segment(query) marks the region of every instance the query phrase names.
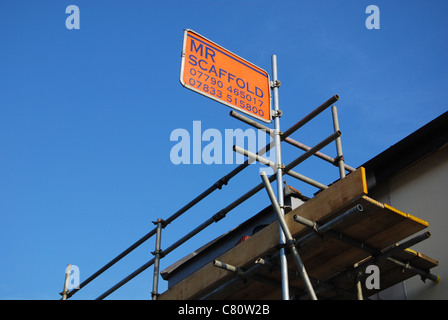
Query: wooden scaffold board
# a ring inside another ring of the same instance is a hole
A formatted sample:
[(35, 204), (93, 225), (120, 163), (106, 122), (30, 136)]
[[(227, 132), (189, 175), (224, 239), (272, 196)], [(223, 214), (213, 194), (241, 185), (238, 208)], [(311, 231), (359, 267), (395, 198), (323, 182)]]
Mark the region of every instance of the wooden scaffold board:
[[(361, 167), (284, 216), (292, 235), (296, 240), (313, 231), (309, 228), (294, 221), (294, 215), (298, 215), (312, 221), (322, 224), (339, 216), (359, 203), (363, 208), (362, 212), (349, 218), (339, 225), (334, 230), (380, 251), (428, 227), (429, 223), (368, 197), (365, 169)], [(220, 299), (281, 299), (280, 274), (275, 268), (264, 268), (256, 274), (265, 278), (265, 282), (251, 279), (235, 282), (231, 288), (227, 287), (225, 292), (219, 292), (218, 288), (235, 277), (232, 273), (214, 266), (213, 261), (174, 285), (159, 296), (159, 300), (175, 300), (198, 299), (215, 290), (215, 294), (209, 297)], [(337, 239), (326, 236), (314, 238), (299, 248), (300, 255), (310, 277), (324, 282), (358, 263), (371, 257), (369, 253)], [(278, 223), (274, 222), (251, 237), (215, 259), (246, 270), (253, 266), (257, 258), (264, 258), (278, 251), (279, 231)], [(398, 267), (387, 261), (378, 264), (384, 276), (382, 284), (385, 288), (414, 275), (409, 272), (397, 274)], [(428, 270), (438, 265), (437, 261), (409, 249), (394, 255)], [(342, 290), (336, 291), (328, 289), (320, 290), (318, 296), (325, 298), (338, 298), (341, 292), (354, 290), (354, 282), (348, 276), (339, 278), (337, 284)], [(304, 292), (302, 281), (297, 277), (291, 276), (290, 281), (291, 290), (297, 293)], [(292, 275), (296, 267), (291, 258), (288, 265)]]

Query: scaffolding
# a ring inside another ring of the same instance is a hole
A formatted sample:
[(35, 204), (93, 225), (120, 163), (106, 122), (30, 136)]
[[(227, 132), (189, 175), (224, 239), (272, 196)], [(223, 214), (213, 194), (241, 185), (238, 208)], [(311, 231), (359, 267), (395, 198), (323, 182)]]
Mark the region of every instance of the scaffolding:
[[(365, 170), (361, 167), (356, 169), (346, 164), (343, 156), (337, 108), (334, 104), (339, 100), (338, 94), (332, 97), (284, 132), (280, 131), (280, 120), (282, 113), (279, 108), (278, 91), (280, 84), (277, 75), (277, 59), (275, 54), (272, 58), (272, 79), (271, 84), (273, 103), (274, 130), (233, 111), (229, 112), (231, 116), (272, 136), (273, 140), (255, 154), (236, 145), (233, 150), (246, 156), (245, 162), (217, 181), (190, 202), (166, 219), (160, 218), (153, 222), (156, 227), (85, 280), (75, 290), (67, 290), (69, 270), (65, 278), (62, 300), (68, 299), (149, 239), (156, 235), (154, 257), (100, 295), (96, 300), (102, 300), (150, 267), (154, 266), (151, 296), (153, 300), (164, 299), (272, 299), (281, 296), (283, 300), (296, 299), (329, 299), (350, 298), (363, 299), (379, 290), (367, 290), (361, 285), (368, 275), (365, 271), (367, 266), (376, 265), (381, 273), (381, 290), (415, 275), (420, 275), (422, 279), (438, 282), (439, 278), (429, 271), (439, 263), (435, 260), (408, 248), (430, 237), (430, 232), (414, 235), (429, 226), (427, 222), (369, 197)], [(163, 292), (159, 294), (160, 261), (170, 253), (210, 225), (226, 217), (228, 213), (263, 189), (266, 190), (277, 219), (247, 240), (224, 253)], [(255, 160), (273, 169), (275, 173), (268, 177), (264, 171), (260, 174), (261, 182), (224, 208), (214, 214), (191, 231), (162, 251), (162, 232), (171, 223), (215, 191), (221, 189)], [(330, 107), (332, 116), (334, 132), (312, 148), (289, 136)], [(338, 167), (340, 179), (331, 185), (326, 185), (293, 170), (298, 164), (314, 156)], [(290, 212), (284, 203), (284, 191), (283, 178), (285, 174), (311, 185), (321, 190), (312, 198)], [(288, 164), (282, 164), (280, 142), (285, 142), (305, 152)], [(336, 144), (336, 157), (329, 156), (319, 151), (332, 142)], [(262, 156), (275, 147), (276, 161), (271, 161)], [(271, 183), (277, 180), (277, 194), (273, 191)]]

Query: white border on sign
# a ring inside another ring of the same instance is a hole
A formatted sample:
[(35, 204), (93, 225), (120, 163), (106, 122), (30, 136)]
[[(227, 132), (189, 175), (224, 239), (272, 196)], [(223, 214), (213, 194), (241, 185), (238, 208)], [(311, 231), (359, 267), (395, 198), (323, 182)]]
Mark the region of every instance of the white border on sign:
[(189, 85), (183, 81), (186, 50), (187, 37), (188, 31), (208, 41), (219, 48), (231, 54), (244, 61), (244, 62), (261, 70), (267, 74), (269, 87), (270, 87), (270, 77), (268, 72), (243, 58), (226, 49), (205, 37), (194, 31), (190, 29), (185, 29), (184, 32), (183, 44), (182, 49), (181, 62), (180, 83), (186, 88), (200, 94), (205, 96), (220, 103), (228, 106), (235, 110), (239, 111), (266, 123), (272, 123), (272, 109), (271, 107), (272, 103), (271, 90), (268, 90), (269, 100), (269, 120), (267, 120), (243, 109), (235, 106), (231, 104), (214, 96), (206, 93), (195, 88)]

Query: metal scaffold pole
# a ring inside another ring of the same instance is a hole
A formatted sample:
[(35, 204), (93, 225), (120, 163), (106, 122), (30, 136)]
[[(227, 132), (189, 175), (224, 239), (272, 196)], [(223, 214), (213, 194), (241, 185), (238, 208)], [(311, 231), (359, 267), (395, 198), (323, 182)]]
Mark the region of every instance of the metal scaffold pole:
[[(287, 245), (291, 251), (294, 260), (296, 264), (301, 278), (305, 285), (307, 291), (309, 295), (312, 300), (317, 300), (317, 297), (315, 293), (305, 267), (301, 259), (297, 249), (295, 245), (295, 241), (292, 236), (284, 217), (284, 213), (276, 199), (268, 178), (267, 177), (265, 172), (261, 172), (260, 174), (270, 199), (273, 207), (278, 217), (279, 223), (282, 231), (285, 236)], [(283, 270), (282, 272), (282, 278), (283, 276)], [(288, 269), (285, 271), (288, 272)]]
[[(341, 138), (337, 138), (336, 141), (337, 160), (340, 173), (340, 177), (341, 179), (345, 177), (344, 158), (342, 150), (342, 147)], [(332, 112), (333, 126), (335, 131), (339, 131), (340, 130), (338, 117), (337, 108), (334, 104), (331, 108)], [(356, 278), (357, 298), (359, 300), (363, 300), (362, 286), (360, 281)], [(358, 265), (357, 263), (352, 267), (356, 268)]]
[(69, 289), (69, 285), (71, 270), (71, 264), (68, 264), (66, 270), (64, 282), (63, 291), (60, 293), (62, 297), (62, 300), (67, 300), (68, 294), (69, 292), (68, 287)]
[(163, 256), (163, 253), (161, 249), (161, 242), (162, 230), (164, 226), (165, 221), (164, 220), (159, 218), (157, 221), (153, 222), (157, 227), (156, 239), (155, 250), (153, 253), (155, 257), (154, 265), (153, 282), (153, 289), (151, 293), (152, 295), (152, 300), (157, 300), (159, 294), (158, 291), (159, 274), (160, 260)]
[[(283, 185), (282, 169), (281, 146), (281, 140), (280, 119), (281, 113), (279, 110), (279, 106), (278, 89), (280, 85), (280, 81), (278, 80), (277, 61), (277, 56), (273, 55), (271, 60), (272, 64), (272, 82), (271, 86), (272, 90), (273, 106), (274, 128), (275, 132), (273, 137), (275, 146), (276, 164), (277, 196), (282, 214), (284, 215), (284, 211), (283, 206), (284, 206)], [(282, 300), (289, 300), (289, 291), (288, 268), (286, 253), (284, 247), (280, 249), (280, 255), (282, 282)], [(280, 244), (284, 246), (286, 242), (285, 236), (282, 230), (281, 226), (279, 226)]]

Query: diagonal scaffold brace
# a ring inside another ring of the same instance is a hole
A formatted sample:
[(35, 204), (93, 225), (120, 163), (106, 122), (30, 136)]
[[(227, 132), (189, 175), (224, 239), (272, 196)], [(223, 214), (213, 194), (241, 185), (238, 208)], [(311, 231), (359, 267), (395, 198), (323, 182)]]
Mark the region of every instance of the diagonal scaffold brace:
[(303, 263), (296, 247), (295, 242), (287, 225), (278, 202), (275, 195), (266, 173), (263, 170), (260, 174), (262, 179), (266, 190), (271, 201), (273, 207), (278, 217), (279, 223), (284, 234), (286, 239), (286, 244), (289, 248), (293, 256), (293, 258), (297, 266), (299, 274), (301, 278), (305, 285), (307, 291), (312, 300), (318, 300), (314, 290)]

